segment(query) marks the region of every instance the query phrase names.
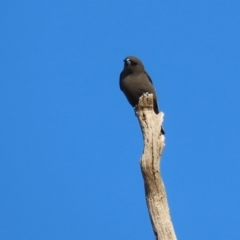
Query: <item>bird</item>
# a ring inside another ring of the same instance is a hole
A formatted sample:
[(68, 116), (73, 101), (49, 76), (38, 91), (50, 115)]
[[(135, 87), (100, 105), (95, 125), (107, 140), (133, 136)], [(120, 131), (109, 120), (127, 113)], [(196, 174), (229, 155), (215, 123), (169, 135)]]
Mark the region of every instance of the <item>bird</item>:
[[(120, 74), (119, 81), (120, 88), (121, 90), (125, 95), (127, 99), (131, 106), (135, 108), (138, 104), (139, 99), (142, 95), (146, 93), (150, 93), (153, 94), (154, 113), (158, 114), (159, 113), (159, 109), (158, 107), (156, 91), (155, 91), (152, 80), (146, 71), (143, 64), (141, 60), (136, 57), (132, 56), (128, 56), (122, 61), (124, 61), (124, 65), (123, 69)], [(161, 131), (163, 135), (164, 133), (163, 127)]]

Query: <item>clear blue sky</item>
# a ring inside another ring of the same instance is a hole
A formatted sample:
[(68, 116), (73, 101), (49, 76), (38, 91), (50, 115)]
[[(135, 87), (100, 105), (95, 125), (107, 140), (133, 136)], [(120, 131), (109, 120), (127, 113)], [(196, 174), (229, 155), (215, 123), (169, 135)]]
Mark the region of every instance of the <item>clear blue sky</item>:
[(1, 42), (0, 49), (0, 189), (0, 240), (7, 240), (136, 240), (154, 239), (145, 203), (143, 184), (139, 163), (143, 144), (140, 128), (132, 109), (119, 88), (119, 74), (123, 66), (123, 59), (128, 55), (135, 55), (141, 59), (153, 80), (158, 95), (160, 108), (165, 114), (166, 146), (161, 164), (161, 169), (167, 192), (173, 221), (178, 239), (191, 240), (213, 240), (240, 239), (239, 217), (240, 213), (240, 146), (239, 142), (240, 104), (240, 0), (208, 1), (135, 1), (79, 1), (73, 0), (31, 1), (1, 0), (0, 7)]

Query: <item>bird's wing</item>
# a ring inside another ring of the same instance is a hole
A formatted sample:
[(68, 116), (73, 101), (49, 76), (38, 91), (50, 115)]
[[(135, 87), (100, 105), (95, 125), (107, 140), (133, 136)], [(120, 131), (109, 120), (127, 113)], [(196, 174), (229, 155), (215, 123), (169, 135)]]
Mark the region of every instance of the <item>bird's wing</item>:
[(146, 74), (148, 78), (152, 85), (153, 85), (152, 79), (150, 77), (146, 71), (144, 73)]
[(122, 71), (120, 74), (119, 80), (119, 84), (121, 91), (123, 91), (122, 84), (122, 80), (121, 82), (122, 78)]

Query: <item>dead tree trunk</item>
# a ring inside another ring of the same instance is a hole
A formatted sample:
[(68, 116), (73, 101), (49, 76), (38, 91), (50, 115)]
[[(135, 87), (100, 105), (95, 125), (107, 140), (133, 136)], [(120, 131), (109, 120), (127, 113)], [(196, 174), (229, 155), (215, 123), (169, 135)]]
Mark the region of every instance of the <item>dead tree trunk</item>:
[(150, 218), (152, 226), (155, 236), (157, 240), (177, 240), (174, 230), (170, 215), (167, 199), (165, 188), (161, 177), (160, 168), (160, 158), (162, 154), (165, 144), (165, 137), (161, 133), (161, 128), (164, 114), (161, 111), (157, 116), (153, 110), (153, 94), (144, 94), (139, 100), (138, 108), (137, 106), (136, 113), (142, 130), (144, 141), (144, 149), (142, 157), (140, 161), (141, 169), (144, 181), (145, 191), (145, 195)]

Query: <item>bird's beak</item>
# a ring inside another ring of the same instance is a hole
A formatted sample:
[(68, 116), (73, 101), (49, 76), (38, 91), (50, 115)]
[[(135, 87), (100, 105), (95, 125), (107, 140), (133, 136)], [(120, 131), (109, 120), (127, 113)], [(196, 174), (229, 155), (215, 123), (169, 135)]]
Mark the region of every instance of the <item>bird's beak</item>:
[(128, 65), (132, 64), (131, 63), (130, 59), (128, 58), (126, 59), (124, 59), (124, 63)]

